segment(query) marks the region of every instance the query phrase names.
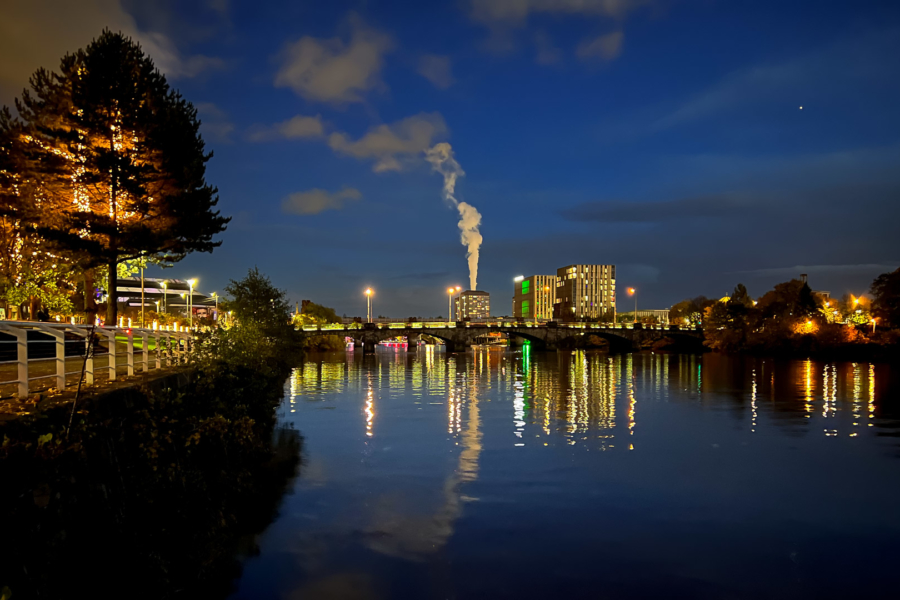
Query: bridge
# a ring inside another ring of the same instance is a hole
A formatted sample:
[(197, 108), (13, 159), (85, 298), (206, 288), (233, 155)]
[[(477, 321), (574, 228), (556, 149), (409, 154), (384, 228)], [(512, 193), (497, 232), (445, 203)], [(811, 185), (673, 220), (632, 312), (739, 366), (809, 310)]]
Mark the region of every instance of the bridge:
[[(372, 353), (379, 342), (401, 336), (417, 341), (422, 334), (439, 339), (444, 343), (448, 352), (457, 352), (478, 344), (478, 340), (494, 333), (506, 334), (510, 339), (526, 340), (539, 349), (552, 351), (572, 347), (579, 336), (592, 335), (605, 339), (613, 350), (626, 351), (638, 349), (645, 343), (665, 338), (689, 337), (701, 341), (704, 336), (700, 330), (661, 325), (536, 322), (525, 322), (510, 320), (488, 320), (481, 322), (408, 322), (336, 324), (305, 326), (300, 329), (305, 336), (334, 335), (349, 337), (367, 353)], [(410, 350), (416, 350), (416, 345), (410, 345)]]

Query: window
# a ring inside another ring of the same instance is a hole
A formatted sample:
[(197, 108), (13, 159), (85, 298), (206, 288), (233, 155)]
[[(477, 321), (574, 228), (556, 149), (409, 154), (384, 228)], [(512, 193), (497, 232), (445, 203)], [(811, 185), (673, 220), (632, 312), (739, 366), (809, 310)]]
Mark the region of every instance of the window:
[(529, 301), (523, 301), (522, 304), (522, 315), (524, 316), (528, 316), (529, 310), (530, 310)]
[(522, 282), (521, 287), (522, 291), (520, 292), (524, 295), (528, 294), (530, 290), (530, 281), (526, 280)]

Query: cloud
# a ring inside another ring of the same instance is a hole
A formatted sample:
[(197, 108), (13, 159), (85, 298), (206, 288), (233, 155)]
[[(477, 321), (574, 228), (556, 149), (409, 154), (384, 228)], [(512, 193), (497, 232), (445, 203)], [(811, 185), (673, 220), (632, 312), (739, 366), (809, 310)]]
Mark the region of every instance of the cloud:
[(543, 31), (537, 31), (534, 36), (534, 40), (536, 51), (535, 59), (538, 65), (548, 65), (558, 63), (562, 57), (562, 51), (554, 45), (550, 37)]
[(425, 55), (420, 58), (417, 72), (427, 79), (439, 89), (445, 89), (451, 86), (455, 81), (451, 71), (451, 63), (449, 57), (436, 55)]
[(226, 143), (231, 143), (231, 135), (235, 129), (234, 125), (230, 120), (228, 114), (214, 103), (197, 103), (196, 107), (200, 116), (201, 122), (201, 131), (208, 140)]
[(332, 133), (328, 139), (328, 144), (335, 152), (361, 159), (375, 159), (374, 172), (401, 171), (405, 163), (410, 162), (432, 145), (434, 141), (447, 133), (447, 128), (443, 118), (438, 112), (415, 115), (389, 125), (383, 124), (371, 129), (360, 139), (353, 141), (345, 133)]
[(362, 199), (362, 194), (355, 188), (345, 187), (337, 192), (330, 192), (318, 188), (303, 192), (298, 192), (291, 194), (282, 201), (282, 210), (287, 213), (303, 215), (314, 215), (329, 210), (340, 210), (344, 205), (345, 201), (356, 201)]
[(736, 111), (751, 107), (755, 110), (764, 105), (790, 106), (794, 111), (798, 105), (813, 103), (815, 98), (823, 98), (828, 103), (844, 97), (857, 103), (862, 89), (874, 85), (883, 90), (884, 81), (889, 81), (900, 65), (900, 30), (895, 28), (843, 40), (798, 57), (780, 63), (757, 65), (735, 71), (688, 100), (653, 124), (652, 130), (661, 130), (717, 114)]
[(385, 55), (393, 49), (394, 43), (390, 36), (365, 26), (357, 16), (351, 15), (349, 20), (350, 38), (348, 42), (338, 38), (325, 39), (305, 36), (287, 46), (282, 53), (282, 63), (276, 75), (275, 82), (276, 87), (288, 87), (301, 97), (311, 101), (339, 104), (362, 102), (366, 92), (384, 85), (380, 77)]
[(895, 270), (900, 261), (889, 264), (851, 264), (817, 265), (785, 267), (760, 269), (732, 272), (736, 274), (743, 274), (762, 277), (795, 277), (801, 274), (831, 274), (836, 275), (850, 273), (855, 274), (860, 272), (878, 274)]
[(604, 61), (610, 61), (618, 57), (621, 51), (624, 36), (622, 31), (616, 31), (611, 33), (599, 36), (595, 38), (582, 41), (578, 46), (576, 50), (576, 56), (583, 60), (600, 59)]
[(82, 48), (99, 35), (104, 27), (125, 33), (138, 41), (160, 70), (172, 79), (193, 77), (210, 70), (223, 68), (224, 62), (218, 58), (201, 55), (184, 55), (167, 35), (160, 31), (145, 31), (140, 29), (131, 14), (125, 10), (120, 0), (31, 0), (4, 4), (0, 28), (0, 101), (7, 102), (25, 87), (31, 74), (40, 67), (57, 70), (62, 57), (67, 53)]
[(282, 138), (287, 139), (309, 139), (320, 138), (324, 136), (324, 125), (319, 114), (314, 117), (301, 115), (296, 115), (290, 119), (270, 126), (257, 125), (250, 130), (247, 136), (248, 140), (256, 142), (273, 140)]
[(502, 25), (512, 27), (524, 26), (530, 15), (537, 13), (589, 16), (622, 19), (629, 13), (640, 7), (651, 3), (650, 0), (469, 0), (469, 15), (472, 20), (489, 25)]
[(721, 195), (716, 196), (684, 198), (670, 201), (633, 202), (617, 201), (588, 202), (560, 211), (560, 215), (567, 220), (579, 222), (583, 221), (617, 223), (659, 223), (687, 219), (736, 217), (749, 211), (755, 207), (746, 199), (733, 196)]

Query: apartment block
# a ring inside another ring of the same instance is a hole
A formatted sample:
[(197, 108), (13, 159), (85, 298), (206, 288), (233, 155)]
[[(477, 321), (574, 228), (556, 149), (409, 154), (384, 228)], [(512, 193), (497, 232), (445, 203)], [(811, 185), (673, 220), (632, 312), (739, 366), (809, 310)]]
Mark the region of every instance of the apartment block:
[(556, 285), (556, 294), (553, 313), (555, 318), (564, 321), (578, 321), (603, 317), (609, 313), (615, 313), (616, 307), (616, 270), (615, 265), (570, 265), (557, 270)]

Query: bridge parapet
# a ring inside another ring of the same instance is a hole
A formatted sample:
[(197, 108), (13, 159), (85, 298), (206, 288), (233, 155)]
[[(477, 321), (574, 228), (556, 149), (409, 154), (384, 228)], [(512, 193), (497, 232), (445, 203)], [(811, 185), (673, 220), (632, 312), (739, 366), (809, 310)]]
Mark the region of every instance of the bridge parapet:
[(305, 335), (345, 335), (363, 343), (365, 353), (370, 352), (380, 341), (399, 336), (417, 338), (421, 333), (443, 340), (450, 352), (457, 348), (472, 346), (476, 339), (491, 333), (504, 333), (509, 336), (525, 339), (551, 350), (566, 346), (571, 338), (591, 334), (602, 336), (619, 346), (638, 348), (643, 343), (675, 334), (702, 338), (702, 331), (671, 326), (631, 324), (567, 323), (528, 322), (508, 319), (475, 322), (419, 321), (401, 321), (385, 323), (341, 324), (306, 326), (301, 329)]

